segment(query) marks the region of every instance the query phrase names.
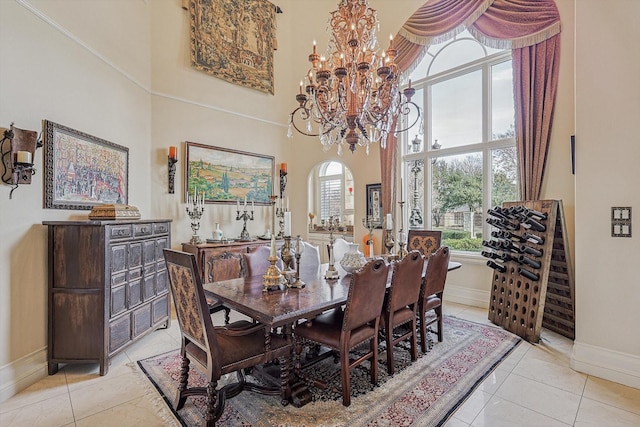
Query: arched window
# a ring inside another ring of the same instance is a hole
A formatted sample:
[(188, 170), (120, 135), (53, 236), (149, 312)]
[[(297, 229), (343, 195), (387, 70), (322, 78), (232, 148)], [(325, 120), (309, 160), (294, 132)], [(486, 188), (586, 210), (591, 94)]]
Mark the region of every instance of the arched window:
[(482, 238), (488, 236), (490, 231), (483, 214), (492, 206), (501, 205), (503, 201), (519, 200), (517, 160), (515, 144), (515, 118), (511, 51), (488, 48), (475, 40), (471, 34), (465, 31), (445, 43), (430, 46), (423, 60), (411, 75), (412, 85), (416, 90), (415, 101), (422, 104), (424, 115), (424, 126), (411, 133), (406, 133), (403, 148), (403, 176), (408, 188), (408, 200), (409, 228), (439, 229), (443, 231), (443, 243), (455, 250), (478, 252), (482, 250)]
[(309, 190), (310, 198), (310, 212), (317, 212), (318, 222), (328, 219), (331, 216), (338, 217), (343, 224), (353, 224), (354, 205), (353, 176), (350, 170), (340, 162), (336, 161), (326, 161), (315, 167), (310, 176)]

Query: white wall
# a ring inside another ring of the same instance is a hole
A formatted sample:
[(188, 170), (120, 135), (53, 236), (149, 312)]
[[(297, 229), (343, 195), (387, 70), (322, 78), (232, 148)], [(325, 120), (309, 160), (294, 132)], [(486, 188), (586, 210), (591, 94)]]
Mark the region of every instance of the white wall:
[[(88, 2), (65, 0), (53, 2), (0, 0), (0, 126), (7, 127), (14, 121), (17, 128), (41, 131), (41, 120), (47, 119), (129, 148), (130, 171), (129, 203), (139, 207), (144, 216), (150, 215), (150, 169), (149, 165), (150, 117), (150, 97), (146, 86), (150, 80), (149, 45), (148, 6), (143, 2), (96, 0), (90, 2), (96, 9), (85, 7)], [(47, 310), (47, 267), (46, 228), (40, 224), (44, 220), (62, 220), (87, 217), (88, 211), (43, 210), (43, 150), (38, 150), (35, 157), (37, 172), (30, 185), (21, 185), (9, 200), (10, 186), (0, 185), (0, 243), (0, 389), (0, 402), (46, 374)], [(139, 57), (113, 45), (117, 40), (140, 52)], [(106, 18), (110, 25), (96, 25)]]
[(576, 163), (576, 259), (577, 331), (572, 362), (575, 369), (640, 388), (640, 334), (636, 331), (640, 321), (640, 280), (635, 269), (640, 253), (640, 241), (636, 227), (632, 238), (611, 238), (611, 206), (629, 206), (636, 210), (636, 223), (640, 197), (636, 185), (640, 180), (638, 161), (640, 154), (637, 125), (640, 114), (640, 61), (637, 44), (640, 39), (640, 2), (633, 0), (616, 0), (610, 3), (595, 0), (576, 1)]

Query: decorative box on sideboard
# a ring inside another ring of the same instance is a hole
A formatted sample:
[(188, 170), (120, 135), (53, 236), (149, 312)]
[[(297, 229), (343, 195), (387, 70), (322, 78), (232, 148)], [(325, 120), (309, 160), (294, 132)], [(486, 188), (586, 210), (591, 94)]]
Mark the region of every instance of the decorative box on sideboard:
[(72, 221), (46, 221), (42, 223), (48, 226), (48, 370), (50, 375), (57, 372), (59, 363), (82, 363), (97, 362), (100, 366), (100, 376), (107, 373), (111, 359), (130, 345), (154, 330), (170, 326), (170, 300), (163, 249), (171, 247), (171, 219), (158, 220)]

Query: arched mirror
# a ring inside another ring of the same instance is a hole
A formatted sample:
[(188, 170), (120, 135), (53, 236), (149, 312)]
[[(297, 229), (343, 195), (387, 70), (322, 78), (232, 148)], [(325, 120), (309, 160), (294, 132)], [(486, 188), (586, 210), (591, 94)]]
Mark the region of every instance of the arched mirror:
[(338, 161), (333, 160), (323, 162), (315, 166), (311, 171), (308, 178), (309, 239), (316, 244), (325, 243), (328, 231), (326, 227), (328, 219), (331, 215), (340, 219), (339, 228), (335, 233), (335, 237), (342, 237), (349, 241), (353, 240), (353, 232), (355, 201), (353, 174), (345, 165)]

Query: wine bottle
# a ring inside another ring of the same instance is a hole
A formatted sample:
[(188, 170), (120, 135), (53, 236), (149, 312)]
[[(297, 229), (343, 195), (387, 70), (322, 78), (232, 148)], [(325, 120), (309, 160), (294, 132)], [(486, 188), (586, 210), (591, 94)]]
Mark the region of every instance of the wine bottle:
[(544, 225), (532, 218), (526, 217), (522, 215), (521, 216), (521, 221), (520, 223), (524, 228), (528, 229), (532, 229), (539, 232), (543, 232), (546, 231), (546, 226)]
[(488, 218), (487, 217), (486, 222), (493, 226), (502, 230), (515, 230), (519, 229), (519, 225), (515, 225), (510, 221), (502, 219), (494, 218)]
[(502, 238), (502, 236), (503, 232), (500, 230), (496, 231), (492, 231), (491, 233), (491, 236), (495, 238)]
[(543, 245), (544, 243), (544, 237), (541, 237), (530, 233), (526, 233), (522, 235), (523, 241), (528, 241), (539, 245)]
[(506, 271), (506, 267), (495, 262), (491, 260), (490, 260), (485, 264), (491, 268), (501, 273), (507, 272)]
[[(533, 281), (538, 281), (539, 279), (539, 275), (519, 266), (518, 268), (518, 274), (519, 274)], [(492, 261), (487, 261), (490, 262)]]
[(498, 258), (504, 262), (514, 262), (519, 263), (518, 257), (515, 257), (507, 253), (501, 253)]
[(490, 251), (482, 251), (481, 254), (483, 256), (492, 259), (498, 259), (500, 256), (501, 255), (496, 252)]
[(548, 215), (547, 213), (543, 213), (532, 209), (529, 209), (525, 208), (525, 210), (523, 210), (521, 214), (529, 218), (532, 218), (541, 221), (543, 221), (547, 219)]
[(513, 241), (509, 240), (502, 240), (500, 243), (501, 248), (515, 253), (520, 253), (521, 251), (520, 247), (514, 244)]
[(482, 246), (484, 246), (495, 249), (500, 250), (501, 250), (501, 247), (499, 242), (494, 240), (488, 240), (490, 241), (483, 240), (482, 242)]
[(507, 231), (502, 231), (500, 237), (507, 239), (510, 239), (514, 241), (522, 243), (528, 241), (524, 237), (514, 233)]
[(501, 219), (507, 220), (511, 219), (504, 213), (503, 214), (502, 208), (498, 207), (494, 207), (496, 208), (490, 209), (486, 212), (491, 216)]
[(535, 269), (539, 269), (541, 266), (540, 262), (534, 260), (524, 255), (520, 255), (518, 258), (519, 263), (521, 264), (525, 264)]
[(524, 253), (532, 255), (539, 257), (542, 257), (543, 253), (543, 250), (539, 250), (526, 245), (521, 245), (520, 248), (520, 253)]

